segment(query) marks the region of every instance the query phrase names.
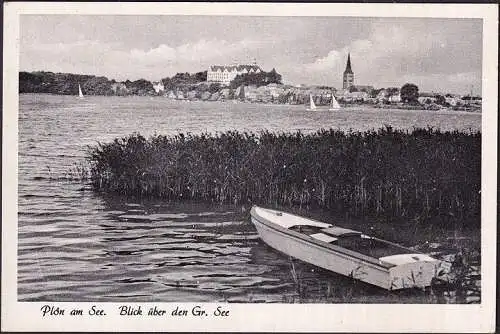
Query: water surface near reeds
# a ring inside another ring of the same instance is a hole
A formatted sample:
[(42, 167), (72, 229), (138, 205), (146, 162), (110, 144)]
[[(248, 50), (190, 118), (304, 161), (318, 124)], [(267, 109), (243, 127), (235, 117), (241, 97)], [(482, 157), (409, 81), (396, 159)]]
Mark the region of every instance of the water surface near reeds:
[(210, 204), (197, 204), (157, 201), (141, 202), (119, 197), (106, 197), (92, 191), (89, 186), (73, 180), (70, 170), (84, 158), (86, 146), (138, 132), (146, 136), (155, 133), (170, 135), (179, 132), (212, 132), (229, 130), (314, 131), (325, 128), (364, 130), (381, 128), (385, 123), (396, 128), (406, 128), (434, 126), (446, 130), (480, 130), (482, 116), (477, 114), (366, 110), (353, 109), (336, 113), (327, 112), (309, 113), (301, 106), (274, 106), (194, 102), (186, 103), (146, 97), (89, 97), (82, 101), (70, 96), (21, 95), (19, 108), (18, 217), (18, 299), (24, 301), (195, 301), (294, 302), (302, 301), (327, 302), (427, 303), (437, 301), (428, 296), (417, 293), (394, 295), (380, 289), (362, 284), (353, 285), (351, 280), (299, 262), (292, 263), (307, 293), (301, 296), (291, 273), (292, 265), (288, 257), (274, 251), (261, 242), (241, 206)]
[[(151, 201), (136, 203), (120, 197), (98, 197), (87, 191), (75, 191), (76, 196), (65, 196), (57, 189), (52, 189), (60, 204), (46, 208), (46, 196), (20, 196), (21, 207), (29, 200), (40, 210), (20, 211), (18, 265), (19, 301), (104, 301), (169, 302), (264, 302), (287, 303), (310, 302), (347, 303), (432, 303), (449, 301), (421, 291), (401, 292), (389, 292), (313, 266), (290, 258), (270, 248), (261, 241), (249, 220), (247, 211), (243, 212), (239, 206)], [(374, 226), (363, 226), (368, 231)], [(83, 210), (90, 206), (94, 210)]]

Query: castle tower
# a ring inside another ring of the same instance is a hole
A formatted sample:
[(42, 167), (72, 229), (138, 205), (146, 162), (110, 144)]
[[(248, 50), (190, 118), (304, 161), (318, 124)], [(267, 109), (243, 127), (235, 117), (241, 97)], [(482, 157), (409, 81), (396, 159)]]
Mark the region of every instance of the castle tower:
[(350, 54), (349, 52), (346, 67), (346, 68), (343, 74), (343, 89), (348, 89), (352, 86), (354, 86), (354, 74), (351, 68)]

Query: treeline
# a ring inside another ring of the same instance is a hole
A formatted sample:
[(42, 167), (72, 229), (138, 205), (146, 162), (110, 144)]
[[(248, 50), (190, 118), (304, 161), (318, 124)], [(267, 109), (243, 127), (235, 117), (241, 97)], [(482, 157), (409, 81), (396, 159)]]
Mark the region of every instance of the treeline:
[(178, 73), (172, 77), (167, 77), (162, 79), (161, 81), (165, 88), (165, 90), (170, 90), (196, 84), (207, 81), (207, 71), (197, 72), (198, 73), (191, 74), (187, 72), (183, 73)]
[(266, 86), (273, 83), (278, 84), (282, 84), (282, 77), (274, 68), (269, 72), (262, 71), (258, 73), (249, 73), (237, 75), (230, 83), (230, 88), (235, 89), (241, 86), (247, 86), (251, 85), (257, 87)]
[[(113, 79), (111, 80), (103, 76), (85, 75), (65, 73), (57, 73), (40, 71), (38, 72), (19, 72), (19, 93), (44, 93), (70, 95), (78, 95), (78, 85), (80, 85), (85, 95), (151, 95), (162, 94), (169, 91), (183, 91), (184, 93), (195, 90), (201, 94), (207, 91), (211, 93), (219, 92), (222, 88), (220, 84), (214, 83), (207, 83), (207, 71), (192, 73), (178, 73), (172, 77), (167, 77), (160, 80), (164, 90), (156, 92), (152, 82), (142, 79), (134, 81), (129, 80), (118, 82)], [(231, 88), (236, 88), (242, 85), (253, 85), (258, 87), (273, 83), (277, 83), (281, 84), (281, 76), (274, 68), (273, 71), (250, 74), (238, 75), (231, 84)]]
[(481, 195), (481, 132), (443, 132), (433, 129), (397, 130), (388, 127), (375, 131), (346, 133), (336, 130), (322, 130), (312, 134), (263, 132), (259, 134), (233, 131), (215, 135), (206, 134), (165, 136), (156, 135), (148, 139), (136, 134), (89, 148), (88, 158), (91, 168), (91, 181), (96, 190), (140, 197), (155, 197), (173, 200), (191, 199), (208, 201), (268, 205), (313, 205), (339, 212), (348, 212), (355, 216), (375, 215), (389, 219), (414, 220), (416, 224), (431, 220), (443, 225), (466, 223), (479, 227)]
[(39, 71), (41, 72), (19, 72), (19, 93), (44, 93), (68, 95), (78, 95), (78, 86), (80, 85), (85, 95), (150, 95), (155, 93), (151, 82), (141, 79), (134, 81), (127, 80), (123, 82), (118, 82), (114, 80), (110, 80), (104, 76), (84, 75), (65, 73), (58, 73)]
[(70, 95), (78, 95), (78, 85), (80, 84), (87, 94), (92, 95), (90, 94), (110, 95), (111, 91), (111, 82), (105, 77), (98, 77), (90, 75), (81, 75), (66, 73), (42, 72), (19, 72), (19, 93), (46, 93)]

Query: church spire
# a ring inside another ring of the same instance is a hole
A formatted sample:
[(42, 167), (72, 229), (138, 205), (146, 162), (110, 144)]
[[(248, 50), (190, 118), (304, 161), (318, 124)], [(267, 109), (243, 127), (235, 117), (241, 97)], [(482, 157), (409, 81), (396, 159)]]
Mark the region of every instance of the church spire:
[(351, 68), (350, 53), (348, 53), (348, 57), (346, 66), (345, 73), (353, 73), (352, 69)]
[(343, 74), (343, 89), (348, 89), (353, 86), (354, 86), (354, 74), (351, 67), (350, 54), (349, 52), (347, 61), (346, 68)]

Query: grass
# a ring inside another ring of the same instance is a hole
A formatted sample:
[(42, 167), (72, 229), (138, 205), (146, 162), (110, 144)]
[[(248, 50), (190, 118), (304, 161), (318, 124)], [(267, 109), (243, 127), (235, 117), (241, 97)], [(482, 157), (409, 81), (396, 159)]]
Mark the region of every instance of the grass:
[(463, 249), (454, 255), (448, 284), (441, 284), (434, 282), (428, 287), (420, 287), (398, 290), (386, 291), (357, 280), (355, 271), (350, 276), (351, 280), (339, 280), (337, 276), (329, 278), (328, 272), (323, 269), (318, 268), (319, 273), (323, 272), (322, 279), (315, 278), (307, 270), (308, 266), (292, 258), (289, 259), (291, 281), (295, 290), (293, 294), (283, 295), (282, 300), (287, 303), (400, 303), (431, 304), (476, 304), (481, 302), (480, 276), (475, 257), (467, 250)]
[(442, 132), (433, 128), (406, 130), (395, 130), (387, 126), (375, 131), (362, 132), (331, 130), (321, 130), (311, 134), (262, 132), (256, 133), (232, 131), (214, 134), (179, 134), (172, 136), (155, 135), (149, 138), (135, 134), (106, 143), (100, 143), (88, 149), (87, 159), (90, 165), (90, 179), (95, 190), (139, 197), (152, 197), (173, 200), (199, 200), (219, 203), (254, 204), (273, 206), (314, 206), (334, 212), (344, 212), (357, 217), (372, 216), (411, 220), (417, 225), (432, 221), (449, 228), (452, 224), (468, 224), (476, 228), (480, 227), (481, 147), (481, 132)]

